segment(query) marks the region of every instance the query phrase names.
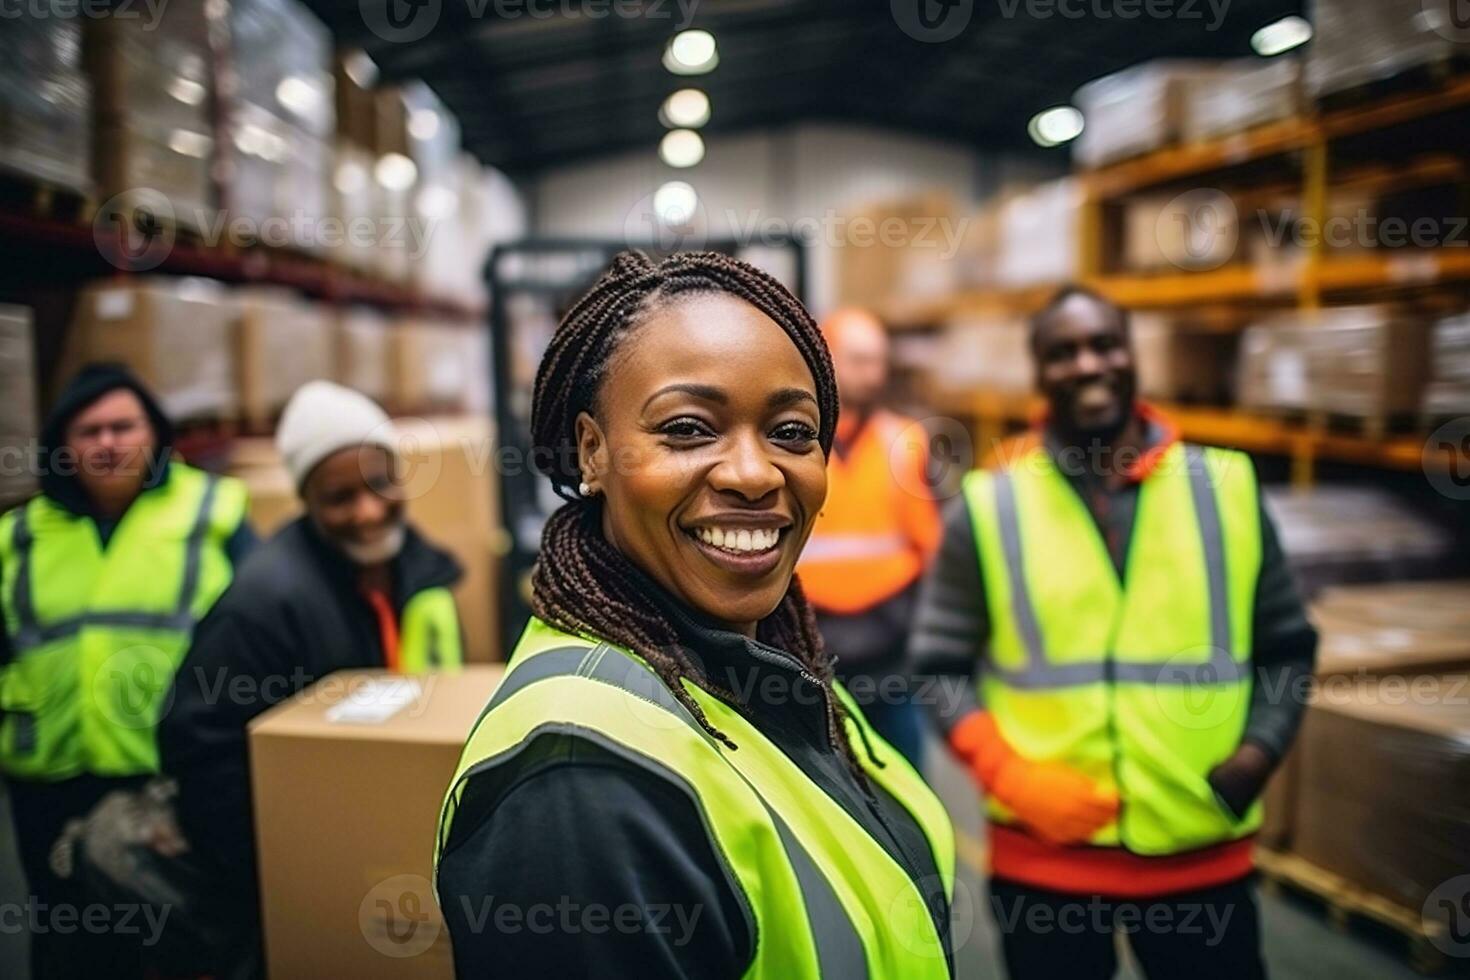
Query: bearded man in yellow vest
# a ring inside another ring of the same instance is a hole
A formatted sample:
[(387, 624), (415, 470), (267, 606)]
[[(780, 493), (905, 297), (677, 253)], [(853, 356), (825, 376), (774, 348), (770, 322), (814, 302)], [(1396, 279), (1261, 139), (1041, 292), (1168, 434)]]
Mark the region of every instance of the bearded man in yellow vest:
[(922, 426), (880, 404), (888, 373), (888, 339), (882, 324), (869, 312), (849, 307), (833, 313), (820, 325), (834, 362), (841, 412), (828, 465), (828, 495), (797, 566), (802, 588), (815, 610), (823, 640), (837, 658), (837, 674), (879, 733), (917, 767), (921, 762), (923, 725), (905, 668), (904, 655), (923, 571), (939, 545), (940, 517), (927, 480), (928, 448)]
[(1261, 500), (1251, 459), (1238, 452), (1183, 444), (1167, 418), (1138, 401), (1127, 312), (1088, 290), (1069, 286), (1032, 318), (1031, 340), (1037, 383), (1049, 407), (1036, 432), (1002, 457), (1000, 469), (973, 472), (945, 516), (944, 541), (925, 587), (911, 647), (918, 676), (939, 679), (931, 710), (958, 759), (968, 767), (986, 796), (991, 856), (991, 898), (1009, 972), (1016, 980), (1109, 978), (1117, 968), (1114, 932), (1124, 933), (1148, 978), (1239, 979), (1265, 976), (1251, 876), (1252, 838), (1261, 821), (1259, 794), (1296, 733), (1317, 645)]
[(245, 521), (246, 493), (239, 481), (209, 475), (171, 458), (172, 426), (153, 397), (137, 379), (116, 365), (93, 365), (80, 372), (60, 394), (40, 436), (40, 494), (0, 517), (0, 767), (5, 777), (21, 860), (28, 880), (32, 937), (31, 967), (33, 977), (141, 976), (137, 943), (103, 929), (65, 929), (56, 915), (75, 914), (89, 902), (49, 867), (51, 848), (68, 821), (84, 817), (106, 792), (138, 786), (160, 768), (153, 735), (172, 678), (198, 621), (230, 583), (236, 564), (255, 542)]

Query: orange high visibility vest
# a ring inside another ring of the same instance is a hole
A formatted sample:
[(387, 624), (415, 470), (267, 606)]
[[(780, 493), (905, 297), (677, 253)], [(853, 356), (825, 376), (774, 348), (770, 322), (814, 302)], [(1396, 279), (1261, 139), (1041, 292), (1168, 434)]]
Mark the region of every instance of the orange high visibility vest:
[(806, 597), (820, 610), (840, 614), (860, 613), (894, 596), (914, 582), (937, 549), (941, 533), (940, 516), (924, 477), (928, 457), (925, 433), (917, 423), (881, 409), (868, 419), (843, 457), (833, 451), (828, 463), (828, 496), (797, 567)]

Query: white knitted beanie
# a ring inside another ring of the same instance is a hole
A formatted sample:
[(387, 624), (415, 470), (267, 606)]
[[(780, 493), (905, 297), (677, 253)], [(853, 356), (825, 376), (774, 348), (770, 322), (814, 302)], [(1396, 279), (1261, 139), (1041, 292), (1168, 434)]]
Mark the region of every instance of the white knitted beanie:
[(293, 395), (284, 410), (276, 432), (276, 446), (295, 485), (299, 489), (316, 465), (339, 450), (364, 445), (380, 446), (396, 456), (396, 432), (388, 416), (380, 406), (360, 392), (326, 380), (315, 380), (302, 385)]

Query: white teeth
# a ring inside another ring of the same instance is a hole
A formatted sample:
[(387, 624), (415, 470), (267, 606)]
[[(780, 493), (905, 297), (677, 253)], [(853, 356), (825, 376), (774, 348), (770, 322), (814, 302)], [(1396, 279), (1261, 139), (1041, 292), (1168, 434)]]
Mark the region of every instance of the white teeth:
[(704, 542), (728, 551), (745, 553), (766, 551), (776, 546), (779, 540), (779, 531), (775, 529), (728, 529), (701, 527), (694, 530), (694, 535)]

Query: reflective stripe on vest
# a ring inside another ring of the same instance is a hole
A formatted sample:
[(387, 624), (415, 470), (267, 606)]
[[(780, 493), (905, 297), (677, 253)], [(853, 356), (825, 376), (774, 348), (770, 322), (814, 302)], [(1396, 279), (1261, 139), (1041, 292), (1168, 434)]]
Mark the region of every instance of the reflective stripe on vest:
[(420, 591), (408, 600), (401, 615), (399, 659), (400, 672), (407, 674), (418, 674), (433, 670), (458, 668), (463, 662), (461, 629), (456, 605), (450, 589), (437, 587)]
[(1238, 663), (1232, 655), (1232, 634), (1225, 563), (1225, 547), (1219, 512), (1207, 462), (1200, 447), (1186, 445), (1187, 470), (1200, 539), (1204, 548), (1209, 591), (1210, 629), (1210, 659), (1198, 664), (1153, 661), (1133, 662), (1118, 657), (1084, 663), (1048, 664), (1025, 574), (1013, 475), (1005, 470), (994, 473), (994, 503), (1010, 591), (1012, 614), (1026, 650), (1026, 664), (1021, 669), (996, 667), (1008, 686), (1039, 689), (1098, 683), (1110, 678), (1115, 681), (1157, 684), (1193, 685), (1238, 682), (1248, 670), (1248, 664)]
[(201, 553), (219, 482), (218, 478), (206, 473), (204, 489), (185, 548), (183, 575), (174, 609), (166, 613), (132, 610), (92, 610), (42, 625), (38, 623), (31, 597), (30, 560), (34, 539), (29, 527), (28, 507), (17, 508), (12, 535), (12, 551), (17, 565), (13, 599), (17, 627), (12, 636), (12, 649), (18, 655), (32, 648), (75, 634), (88, 625), (131, 627), (166, 630), (189, 630), (195, 623), (191, 610), (197, 591)]
[(804, 562), (827, 561), (840, 561), (877, 558), (910, 553), (912, 546), (904, 537), (895, 533), (879, 533), (869, 534), (835, 534), (813, 535), (808, 541), (799, 557)]
[[(1259, 806), (1238, 822), (1218, 805), (1206, 780), (1208, 771), (1235, 750), (1244, 728), (1251, 693), (1250, 628), (1260, 556), (1259, 504), (1253, 469), (1243, 453), (1175, 444), (1140, 488), (1124, 580), (1120, 580), (1099, 529), (1079, 495), (1043, 450), (1033, 449), (1005, 472), (970, 474), (964, 486), (984, 575), (992, 630), (980, 693), (1007, 739), (1024, 757), (1066, 764), (1122, 798), (1121, 818), (1092, 837), (1092, 845), (1121, 846), (1142, 854), (1176, 853), (1247, 835), (1259, 825)], [(1009, 811), (993, 800), (986, 803), (992, 819), (1011, 823)]]
[(218, 478), (175, 462), (165, 483), (142, 492), (117, 523), (104, 549), (92, 519), (75, 515), (42, 496), (0, 517), (0, 607), (11, 642), (12, 660), (0, 666), (0, 769), (19, 778), (57, 780), (86, 772), (107, 776), (155, 772), (158, 766), (154, 729), (195, 624), (228, 585), (234, 572), (224, 546), (245, 518), (246, 492), (237, 480)]
[[(926, 911), (902, 935), (892, 919), (920, 898), (905, 872), (820, 789), (802, 777), (805, 806), (794, 806), (758, 765), (736, 767), (736, 761), (757, 763), (764, 752), (780, 753), (752, 728), (737, 733), (725, 724), (736, 712), (690, 688), (712, 722), (742, 747), (730, 758), (642, 660), (609, 644), (563, 634), (533, 620), (513, 659), (512, 668), (473, 731), (442, 811), (436, 860), (450, 846), (454, 820), (469, 780), (491, 775), (543, 733), (561, 733), (589, 739), (685, 791), (702, 815), (714, 850), (749, 917), (754, 947), (747, 977), (947, 977), (945, 949)], [(953, 881), (953, 844), (945, 812), (912, 770), (900, 774), (896, 754), (879, 743), (893, 773), (872, 776), (911, 809), (936, 846), (935, 859), (948, 897)]]

